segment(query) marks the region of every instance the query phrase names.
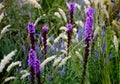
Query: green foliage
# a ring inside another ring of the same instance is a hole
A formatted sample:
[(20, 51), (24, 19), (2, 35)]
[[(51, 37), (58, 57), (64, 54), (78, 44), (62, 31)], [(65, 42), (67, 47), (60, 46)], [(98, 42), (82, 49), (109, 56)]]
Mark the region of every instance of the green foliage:
[[(48, 37), (49, 39), (50, 37), (50, 42), (52, 45), (55, 44), (52, 38), (53, 35), (56, 39), (59, 35), (60, 34), (64, 32), (64, 31), (59, 30), (61, 26), (65, 26), (66, 24), (63, 19), (64, 18), (59, 18), (54, 15), (55, 12), (58, 12), (58, 8), (59, 8), (63, 9), (66, 14), (68, 21), (69, 19), (69, 13), (65, 0), (41, 0), (38, 2), (42, 5), (42, 9), (37, 9), (35, 8), (31, 5), (25, 4), (21, 7), (18, 6), (17, 1), (18, 0), (3, 0), (4, 9), (0, 10), (5, 12), (5, 16), (1, 22), (0, 25), (0, 31), (4, 27), (9, 24), (11, 25), (8, 32), (4, 34), (3, 38), (1, 39), (0, 40), (0, 60), (3, 59), (4, 55), (8, 54), (10, 52), (15, 49), (19, 50), (18, 51), (16, 55), (13, 59), (15, 61), (19, 60), (22, 61), (22, 66), (18, 68), (19, 67), (12, 69), (8, 74), (5, 70), (1, 73), (0, 74), (0, 79), (4, 79), (12, 75), (16, 77), (17, 78), (6, 83), (13, 84), (29, 84), (30, 82), (29, 78), (27, 77), (23, 80), (19, 79), (22, 75), (19, 70), (23, 70), (25, 69), (29, 71), (27, 72), (30, 72), (27, 61), (28, 57), (28, 52), (30, 48), (30, 39), (28, 34), (27, 29), (28, 22), (35, 22), (37, 18), (41, 17), (36, 26), (36, 34), (42, 34), (42, 29), (41, 31), (42, 26), (46, 25), (49, 26)], [(90, 49), (91, 51), (88, 62), (87, 67), (85, 80), (85, 84), (119, 84), (120, 82), (120, 52), (119, 53), (120, 47), (120, 31), (119, 33), (120, 27), (120, 22), (116, 19), (119, 19), (117, 15), (114, 15), (114, 18), (110, 18), (104, 19), (107, 17), (106, 16), (99, 6), (97, 9), (96, 7), (96, 15), (94, 15), (95, 19), (94, 27), (93, 32), (95, 31), (96, 27), (100, 28), (97, 39), (92, 41)], [(52, 66), (53, 62), (54, 61), (52, 61), (48, 63), (49, 67), (47, 67), (47, 74), (46, 72), (45, 74), (44, 69), (41, 74), (42, 83), (45, 84), (80, 84), (82, 77), (83, 66), (84, 60), (79, 59), (79, 58), (76, 53), (77, 50), (83, 59), (84, 59), (84, 52), (85, 43), (83, 39), (82, 38), (84, 31), (78, 40), (78, 42), (73, 42), (71, 41), (70, 49), (70, 53), (71, 57), (67, 62), (65, 66), (66, 66), (66, 73), (65, 75), (61, 75), (63, 67), (63, 66), (59, 68), (59, 74), (56, 69), (57, 67)], [(59, 48), (56, 53), (52, 52), (52, 48), (48, 48), (47, 56), (49, 57), (55, 54), (57, 57), (58, 57), (63, 54), (60, 50), (61, 45), (60, 44), (62, 41), (67, 42), (67, 40), (60, 39), (58, 43), (55, 45), (59, 47)], [(81, 20), (84, 24), (85, 17), (84, 8), (83, 10), (82, 8), (80, 12), (77, 8), (74, 14), (74, 21), (77, 21)], [(40, 41), (40, 38), (36, 38), (38, 39), (35, 39), (35, 43), (37, 43), (40, 49), (39, 51), (36, 51), (39, 59), (43, 62), (40, 58), (41, 53), (43, 53), (43, 52), (41, 48), (43, 47)], [(114, 35), (116, 35), (118, 39), (118, 53), (115, 49), (115, 47), (113, 41)], [(102, 33), (102, 26), (106, 25), (105, 35), (104, 39), (101, 35)], [(105, 46), (106, 54), (103, 54), (102, 51), (103, 50), (102, 45), (105, 41), (106, 43), (106, 48)], [(81, 26), (74, 23), (74, 27), (78, 30), (79, 27), (82, 30)], [(72, 41), (76, 39), (76, 35), (73, 31), (72, 37)], [(23, 45), (25, 45), (27, 51), (23, 51)], [(120, 7), (115, 5), (116, 9), (119, 9)], [(116, 14), (115, 10), (114, 12), (110, 11), (111, 15), (112, 13)], [(98, 55), (98, 58), (95, 54), (95, 51)], [(108, 11), (109, 9), (112, 6), (108, 6)], [(0, 84), (4, 83), (3, 80), (0, 83)], [(65, 58), (68, 55), (64, 54)], [(112, 54), (112, 58), (110, 58), (111, 53)], [(44, 17), (43, 14), (47, 14)], [(112, 21), (116, 21), (113, 24)], [(4, 70), (7, 68), (6, 66)]]

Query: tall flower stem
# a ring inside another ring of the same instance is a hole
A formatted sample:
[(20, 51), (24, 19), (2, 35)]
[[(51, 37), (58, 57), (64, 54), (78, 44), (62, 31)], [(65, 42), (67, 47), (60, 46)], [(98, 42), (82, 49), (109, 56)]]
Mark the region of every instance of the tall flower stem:
[(71, 40), (72, 32), (72, 24), (68, 24), (66, 25), (67, 31), (68, 40), (67, 49), (67, 55), (69, 55), (69, 49)]
[(70, 23), (73, 24), (73, 11), (71, 11), (70, 14)]
[(47, 41), (46, 43), (47, 39), (46, 36), (46, 32), (43, 32), (43, 38), (44, 36), (43, 40), (44, 44), (43, 42), (44, 48), (44, 59), (46, 59), (46, 51), (47, 53), (46, 48)]
[(36, 60), (36, 54), (32, 48), (31, 48), (28, 55), (29, 56), (28, 59), (28, 63), (30, 67), (30, 72), (31, 84), (34, 84), (35, 77), (35, 73), (34, 64)]
[(82, 84), (84, 84), (85, 77), (86, 73), (86, 69), (88, 60), (89, 52), (89, 45), (90, 47), (89, 43), (89, 39), (87, 38), (86, 37), (85, 43), (87, 44), (85, 48), (84, 63), (83, 67), (82, 80)]
[(34, 38), (35, 28), (33, 23), (29, 22), (28, 25), (28, 32), (30, 35), (30, 47), (34, 50), (35, 50), (34, 43)]
[(30, 67), (30, 73), (31, 71), (30, 76), (31, 80), (31, 84), (34, 84), (34, 79), (35, 81), (34, 74), (34, 68), (32, 67)]
[[(74, 2), (70, 2), (68, 8), (69, 8), (70, 18), (69, 24), (66, 25), (67, 31), (67, 35), (68, 39), (67, 44), (67, 56), (69, 56), (69, 50), (71, 41), (72, 33), (73, 20), (74, 16), (75, 3)], [(67, 66), (70, 67), (71, 65), (71, 63), (67, 63), (66, 66), (66, 68)], [(68, 74), (68, 69), (67, 67), (66, 69), (66, 74)]]
[(69, 55), (69, 50), (70, 46), (71, 38), (72, 31), (68, 31), (67, 34), (68, 32), (67, 36), (68, 34), (68, 40), (67, 51), (67, 55)]
[(42, 35), (43, 39), (44, 51), (44, 61), (46, 58), (47, 49), (46, 51), (47, 45), (47, 34), (48, 28), (49, 27), (46, 26), (42, 27)]
[[(72, 24), (67, 24), (66, 26), (67, 30), (66, 28), (67, 32), (67, 37), (68, 35), (67, 44), (67, 56), (69, 56), (69, 50), (71, 41), (72, 31)], [(68, 72), (69, 69), (68, 69), (71, 65), (71, 64), (67, 62), (66, 67), (66, 75), (70, 74)]]
[(34, 51), (35, 50), (34, 41), (34, 33), (30, 33), (30, 35), (31, 47)]
[(70, 22), (72, 25), (74, 21), (73, 20), (74, 15), (75, 3), (74, 2), (70, 2), (69, 5), (70, 18)]
[[(34, 51), (35, 49), (34, 42), (34, 38), (35, 28), (33, 23), (29, 22), (28, 25), (28, 32), (30, 35), (30, 46), (31, 48), (28, 55), (29, 56), (28, 61), (28, 63), (30, 67), (30, 72), (31, 80), (31, 84), (32, 84), (36, 83), (34, 82), (35, 78), (35, 73), (37, 75), (38, 83), (39, 84), (41, 84), (40, 75), (40, 66), (39, 68), (40, 63), (37, 59), (36, 52)], [(39, 73), (38, 74), (38, 72), (39, 72)]]
[(92, 40), (92, 29), (94, 22), (93, 14), (94, 10), (92, 7), (89, 7), (86, 12), (86, 16), (85, 29), (85, 39), (86, 37), (85, 41), (86, 47), (85, 48), (84, 61), (83, 68), (82, 79), (82, 83), (80, 84), (85, 84), (85, 82), (84, 79), (85, 81), (86, 71), (88, 60), (88, 58), (90, 50), (89, 51), (90, 44)]
[[(47, 38), (48, 26), (43, 26), (42, 29), (42, 35), (43, 39), (44, 51), (44, 61), (46, 59), (47, 47)], [(45, 76), (44, 80), (45, 82), (46, 75), (47, 69), (46, 71), (47, 67), (45, 67), (45, 71), (44, 76)]]
[(35, 64), (36, 68), (35, 66), (35, 72), (37, 80), (37, 82), (38, 84), (42, 84), (40, 76), (41, 69), (39, 69), (40, 64), (39, 60), (36, 60), (36, 66)]
[[(35, 31), (34, 24), (30, 22), (28, 24), (28, 32), (30, 35), (30, 45), (33, 50), (35, 49), (34, 46), (34, 35)], [(34, 79), (35, 81), (34, 75), (35, 75), (34, 71), (34, 67), (30, 66), (30, 74), (31, 80), (31, 84), (34, 84)]]
[(40, 73), (39, 71), (36, 75), (38, 83), (39, 84), (43, 84), (41, 82)]

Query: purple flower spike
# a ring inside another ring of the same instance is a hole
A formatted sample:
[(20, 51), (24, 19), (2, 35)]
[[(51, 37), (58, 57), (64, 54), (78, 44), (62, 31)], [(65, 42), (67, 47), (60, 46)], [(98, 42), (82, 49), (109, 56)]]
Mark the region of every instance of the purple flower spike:
[(91, 7), (89, 7), (86, 11), (86, 16), (85, 29), (85, 34), (86, 38), (90, 39), (87, 41), (91, 41), (92, 39), (92, 28), (94, 24), (94, 19), (93, 15), (94, 9)]
[(70, 2), (69, 5), (69, 10), (73, 12), (75, 8), (75, 3), (74, 2)]
[(70, 23), (73, 24), (74, 20), (73, 21), (74, 15), (75, 3), (74, 2), (70, 2), (69, 5), (70, 18)]
[(34, 67), (35, 65), (35, 73), (39, 73), (41, 71), (40, 66), (40, 61), (38, 60), (36, 60)]
[(47, 32), (48, 30), (48, 26), (44, 26), (43, 25), (42, 30)]
[(29, 66), (34, 68), (34, 72), (37, 73), (41, 71), (40, 68), (40, 62), (37, 58), (36, 53), (33, 49), (30, 49), (29, 53), (29, 57), (28, 62)]
[(67, 24), (66, 27), (67, 27), (67, 31), (72, 31), (72, 24)]
[(36, 52), (31, 48), (28, 55), (29, 55), (28, 62), (29, 66), (34, 68), (34, 65), (36, 61), (37, 57), (36, 56)]
[[(48, 26), (43, 26), (42, 29), (42, 35), (43, 39), (44, 51), (44, 55), (46, 55), (47, 51), (47, 36)], [(46, 56), (43, 58), (46, 59)]]
[(28, 25), (28, 33), (35, 33), (35, 28), (33, 23), (31, 22), (29, 22)]
[(69, 48), (71, 40), (72, 32), (72, 24), (68, 24), (66, 25), (67, 29), (68, 39), (67, 49), (68, 48), (67, 52), (69, 55)]
[(89, 7), (86, 11), (86, 17), (91, 16), (93, 15), (95, 10), (91, 7)]
[(94, 23), (93, 17), (88, 17), (86, 18), (85, 29), (85, 34), (86, 38), (88, 37), (91, 41), (92, 38), (92, 33), (93, 21)]
[(83, 66), (84, 70), (83, 68), (82, 79), (82, 84), (84, 84), (84, 81), (86, 73), (86, 69), (87, 65), (86, 67), (88, 61), (89, 51), (91, 50), (89, 50), (91, 39), (92, 41), (92, 28), (94, 24), (94, 16), (93, 18), (94, 9), (91, 7), (89, 7), (86, 11), (86, 16), (85, 29), (85, 44), (86, 44), (84, 58), (84, 65)]

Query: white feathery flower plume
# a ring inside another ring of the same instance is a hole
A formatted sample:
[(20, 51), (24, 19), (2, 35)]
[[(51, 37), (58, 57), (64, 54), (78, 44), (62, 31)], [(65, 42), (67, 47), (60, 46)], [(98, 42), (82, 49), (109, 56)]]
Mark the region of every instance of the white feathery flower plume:
[(79, 42), (78, 37), (78, 33), (75, 38), (76, 42), (78, 43)]
[(34, 24), (35, 27), (39, 21), (40, 21), (41, 17), (37, 18)]
[(65, 42), (64, 41), (65, 50), (67, 50), (67, 44), (69, 43)]
[(65, 22), (67, 22), (67, 18), (65, 12), (60, 8), (58, 8), (59, 12), (62, 16)]
[(12, 62), (8, 67), (6, 71), (8, 72), (14, 67), (18, 65), (19, 65), (20, 68), (21, 64), (21, 61), (16, 61), (18, 62)]
[(59, 41), (60, 37), (60, 34), (54, 41), (54, 43), (57, 43)]
[(119, 45), (118, 40), (115, 34), (114, 37), (113, 41), (116, 51), (117, 53), (118, 51), (118, 49)]
[(0, 36), (0, 40), (6, 32), (10, 30), (8, 28), (12, 25), (8, 25), (4, 27), (1, 31)]
[(107, 18), (109, 18), (109, 14), (106, 8), (106, 5), (103, 6), (104, 13), (105, 13)]
[(43, 14), (43, 16), (46, 16), (46, 14)]
[(84, 7), (84, 12), (86, 12), (87, 8), (84, 4), (83, 9)]
[(67, 40), (67, 36), (65, 32), (64, 32), (60, 34), (60, 37), (63, 39)]
[(105, 6), (104, 5), (104, 0), (100, 0), (100, 2), (99, 2), (101, 7)]
[(53, 67), (57, 66), (58, 64), (62, 59), (62, 57), (60, 56), (54, 59)]
[(77, 51), (75, 52), (77, 57), (82, 61), (83, 61), (83, 56), (82, 58), (81, 54)]
[(46, 64), (54, 59), (55, 59), (56, 55), (53, 55), (53, 56), (46, 58), (40, 65), (41, 68), (43, 69)]
[(77, 29), (75, 28), (73, 28), (73, 33), (76, 34), (77, 33)]
[(15, 50), (13, 51), (6, 56), (3, 56), (5, 57), (1, 60), (0, 65), (0, 72), (2, 72), (6, 64), (8, 64), (11, 59), (12, 61), (12, 58), (15, 54), (17, 51), (18, 50)]
[(60, 38), (67, 39), (67, 36), (64, 32), (60, 34), (54, 41), (54, 43), (57, 43), (58, 42)]
[(72, 38), (72, 42), (74, 43), (78, 42), (77, 43), (79, 42), (78, 39), (77, 29), (75, 28), (73, 28), (73, 33), (75, 37), (76, 38)]
[(26, 72), (28, 73), (23, 74), (20, 79), (21, 79), (21, 80), (26, 78), (26, 77), (30, 75), (30, 73)]
[(75, 39), (72, 39), (72, 43), (75, 43), (79, 41)]
[(90, 1), (88, 0), (84, 0), (85, 4), (89, 6), (90, 5)]
[(69, 4), (70, 3), (66, 2), (67, 7), (69, 8)]
[(11, 80), (16, 79), (16, 77), (12, 76), (7, 78), (3, 81), (6, 82), (7, 82)]
[(52, 38), (48, 38), (47, 41), (47, 45), (51, 46), (49, 47), (53, 49), (53, 47), (51, 43), (50, 44), (50, 39)]
[(73, 33), (75, 36), (76, 37), (72, 39), (73, 44), (74, 42), (78, 42), (78, 38), (77, 29), (75, 28), (73, 28)]
[(78, 36), (76, 34), (76, 36), (73, 40), (72, 38), (72, 43), (79, 43)]
[(64, 53), (62, 54), (67, 54), (67, 51), (65, 50), (60, 50), (60, 52)]
[(4, 16), (4, 12), (2, 12), (0, 16), (0, 24)]
[(59, 18), (61, 18), (61, 14), (60, 16), (59, 12), (55, 12), (54, 15)]
[(21, 70), (21, 72), (19, 73), (24, 74), (29, 72), (26, 70)]
[(71, 56), (67, 56), (69, 57), (66, 57), (63, 59), (62, 60), (59, 64), (58, 67), (62, 67), (62, 65), (65, 65), (67, 61), (67, 60), (71, 58)]
[(79, 20), (81, 21), (75, 21), (75, 24), (79, 25), (79, 26), (83, 27), (84, 25), (83, 21)]
[(24, 4), (29, 4), (35, 7), (36, 8), (41, 9), (41, 5), (35, 0), (23, 0)]
[(10, 25), (5, 26), (2, 30), (1, 33), (2, 34), (3, 34), (7, 32), (8, 30), (9, 32), (8, 27), (12, 26)]
[(61, 29), (59, 30), (63, 30), (66, 31), (68, 29), (64, 26), (63, 26), (59, 28)]
[(34, 26), (36, 26), (39, 21), (40, 21), (41, 17), (46, 16), (46, 14), (41, 15), (43, 16), (38, 17), (35, 21)]
[[(66, 47), (65, 42), (65, 40), (61, 45), (61, 47)], [(65, 48), (65, 50), (66, 50), (66, 49)]]
[(1, 10), (4, 6), (1, 2), (0, 4), (0, 8)]
[(81, 6), (80, 5), (76, 3), (75, 5), (77, 9), (78, 8), (80, 12), (81, 10)]
[(95, 38), (95, 37), (98, 33), (100, 29), (101, 28), (97, 27), (96, 28), (94, 32), (93, 39)]
[(102, 0), (95, 0), (92, 2), (94, 2), (96, 9), (98, 5), (101, 1)]

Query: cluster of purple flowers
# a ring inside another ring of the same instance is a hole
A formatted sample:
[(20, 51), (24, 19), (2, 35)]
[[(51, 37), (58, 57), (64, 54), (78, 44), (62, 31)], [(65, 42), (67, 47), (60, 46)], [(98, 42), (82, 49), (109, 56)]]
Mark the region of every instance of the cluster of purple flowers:
[(69, 5), (70, 17), (70, 23), (73, 24), (73, 18), (75, 6), (75, 3), (74, 2), (70, 2)]
[(66, 28), (68, 36), (68, 43), (67, 48), (68, 48), (67, 52), (69, 55), (69, 48), (72, 34), (73, 21), (74, 11), (75, 7), (75, 3), (74, 2), (70, 2), (68, 8), (69, 8), (70, 16), (70, 23), (66, 25), (67, 30)]
[(28, 33), (29, 33), (32, 34), (30, 33), (35, 33), (35, 31), (34, 24), (31, 22), (29, 22), (28, 25)]
[(40, 66), (40, 62), (37, 58), (34, 45), (34, 38), (35, 28), (33, 23), (29, 22), (28, 25), (28, 32), (30, 35), (30, 39), (31, 45), (30, 43), (31, 47), (30, 50), (28, 54), (29, 58), (28, 56), (28, 65), (30, 66), (31, 72), (31, 84), (34, 84), (34, 75), (36, 75), (38, 80), (38, 84), (39, 84), (41, 83), (40, 78), (40, 70), (41, 72)]
[(28, 59), (28, 63), (30, 67), (34, 67), (36, 59), (37, 59), (35, 51), (31, 48), (28, 54), (29, 58)]
[(86, 15), (85, 29), (85, 44), (86, 44), (84, 58), (84, 65), (83, 66), (84, 70), (83, 68), (82, 79), (82, 84), (84, 84), (84, 81), (86, 73), (86, 68), (88, 60), (89, 52), (90, 50), (89, 49), (90, 43), (92, 39), (92, 30), (94, 23), (94, 19), (93, 15), (94, 13), (94, 9), (91, 7), (89, 7), (86, 11), (85, 15)]
[(89, 7), (86, 11), (86, 16), (85, 29), (85, 36), (87, 40), (88, 38), (90, 42), (92, 39), (92, 28), (94, 24), (94, 16), (93, 18), (94, 9), (91, 7)]
[(40, 71), (40, 68), (38, 68), (40, 65), (40, 63), (37, 58), (36, 53), (34, 50), (34, 35), (33, 35), (35, 32), (35, 28), (33, 23), (29, 22), (28, 25), (28, 33), (30, 34), (31, 42), (31, 46), (32, 46), (29, 52), (28, 57), (29, 55), (28, 62), (29, 66), (34, 68), (34, 72), (36, 73)]
[(42, 29), (43, 32), (47, 32), (48, 30), (48, 26), (43, 26)]
[(36, 73), (40, 72), (40, 63), (38, 59), (37, 60), (36, 52), (32, 49), (30, 49), (29, 53), (28, 57), (29, 55), (28, 62), (29, 66), (34, 68), (34, 73)]
[(66, 25), (67, 31), (72, 31), (72, 24), (68, 24)]
[(69, 10), (70, 12), (74, 12), (75, 7), (75, 3), (74, 2), (70, 2), (69, 5)]

